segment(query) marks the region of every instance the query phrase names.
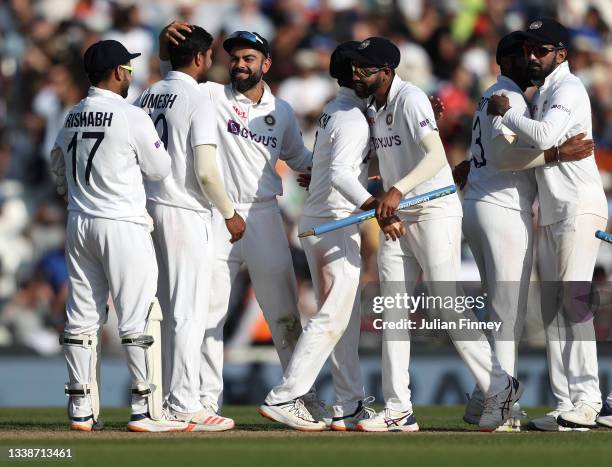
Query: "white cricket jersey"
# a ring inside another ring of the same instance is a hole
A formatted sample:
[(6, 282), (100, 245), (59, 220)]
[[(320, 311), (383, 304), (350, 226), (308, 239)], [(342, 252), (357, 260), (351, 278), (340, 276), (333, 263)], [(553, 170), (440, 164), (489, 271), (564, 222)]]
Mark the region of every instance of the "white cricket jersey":
[(302, 215), (312, 217), (329, 217), (342, 218), (351, 214), (371, 196), (365, 188), (367, 181), (367, 159), (369, 148), (369, 128), (364, 114), (365, 106), (364, 100), (358, 97), (352, 89), (341, 87), (336, 97), (325, 106), (318, 122), (315, 144), (313, 148), (313, 165), (308, 197)]
[(487, 108), (489, 97), (495, 94), (504, 94), (508, 96), (511, 106), (530, 119), (529, 109), (519, 86), (513, 80), (500, 74), (497, 81), (483, 93), (474, 116), (472, 127), (472, 137), (470, 149), (472, 166), (468, 178), (467, 188), (464, 199), (487, 202), (511, 209), (527, 212), (531, 212), (532, 206), (536, 193), (536, 184), (534, 168), (522, 171), (501, 171), (497, 169), (490, 159), (493, 139), (501, 135), (517, 136), (514, 132), (502, 124), (502, 120), (500, 116), (493, 117), (487, 114)]
[(64, 158), (68, 188), (68, 210), (80, 212), (97, 217), (135, 222), (147, 225), (145, 214), (146, 197), (143, 182), (143, 173), (148, 179), (161, 180), (170, 172), (170, 159), (148, 115), (140, 109), (128, 103), (118, 94), (95, 87), (90, 87), (88, 95), (71, 109), (55, 142), (55, 146), (60, 148)]
[(231, 84), (225, 85), (209, 82), (200, 86), (207, 90), (215, 106), (219, 144), (218, 149), (218, 157), (223, 175), (226, 191), (231, 201), (238, 204), (269, 201), (282, 194), (282, 181), (276, 170), (276, 164), (279, 159), (285, 161), (294, 171), (305, 172), (312, 166), (312, 154), (304, 145), (294, 112), (286, 102), (273, 96), (269, 87), (264, 82), (264, 93), (259, 103), (254, 103), (247, 97), (233, 89)]
[[(591, 107), (588, 94), (581, 80), (570, 72), (568, 64), (564, 62), (553, 71), (534, 95), (532, 109), (533, 120), (524, 117), (521, 111), (512, 108), (504, 114), (503, 123), (525, 141), (543, 150), (563, 144), (568, 138), (580, 133), (586, 133), (586, 138), (592, 139)], [(579, 161), (555, 163), (536, 168), (536, 176), (540, 209), (540, 226), (549, 225), (580, 214), (592, 214), (607, 218), (607, 203), (598, 169), (593, 155)]]
[(211, 210), (211, 204), (201, 189), (195, 170), (193, 148), (199, 145), (217, 145), (216, 114), (215, 109), (208, 93), (202, 93), (197, 83), (191, 76), (179, 71), (170, 71), (164, 80), (157, 82), (143, 93), (137, 104), (150, 115), (157, 131), (172, 160), (171, 175), (158, 182), (145, 182), (148, 200), (158, 203), (198, 211)]
[[(385, 191), (414, 169), (426, 153), (421, 144), (422, 139), (432, 131), (437, 131), (433, 110), (426, 94), (413, 84), (402, 80), (396, 75), (389, 91), (386, 104), (377, 110), (373, 98), (367, 110), (368, 121), (371, 127), (371, 145), (376, 151), (379, 161), (379, 167)], [(456, 193), (401, 211), (409, 221), (419, 221), (445, 217), (462, 216), (461, 204)], [(433, 177), (419, 185), (405, 196), (406, 198), (418, 195), (454, 184), (450, 167), (446, 165)]]

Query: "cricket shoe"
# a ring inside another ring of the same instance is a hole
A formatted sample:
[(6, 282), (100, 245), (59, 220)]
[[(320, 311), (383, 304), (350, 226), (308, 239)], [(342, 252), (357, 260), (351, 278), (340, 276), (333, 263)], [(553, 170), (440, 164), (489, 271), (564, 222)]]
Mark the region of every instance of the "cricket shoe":
[(93, 418), (93, 414), (85, 417), (70, 417), (71, 421), (70, 430), (77, 431), (84, 431), (88, 432), (93, 431), (98, 431), (102, 430), (104, 426), (102, 420), (94, 421)]
[(373, 418), (376, 416), (376, 412), (372, 409), (366, 406), (365, 404), (370, 403), (374, 401), (374, 397), (369, 397), (361, 401), (360, 400), (354, 413), (348, 415), (333, 417), (330, 428), (333, 431), (356, 431), (359, 422)]
[(598, 417), (597, 416), (596, 422), (600, 425), (612, 428), (612, 406), (608, 402), (604, 402), (604, 403)]
[(357, 430), (367, 432), (415, 432), (419, 431), (419, 427), (417, 423), (416, 418), (412, 410), (404, 411), (398, 411), (386, 408), (371, 418), (361, 420), (357, 425)]
[(152, 419), (148, 412), (140, 414), (132, 414), (130, 421), (127, 426), (127, 430), (134, 432), (179, 432), (186, 431), (189, 425), (186, 421), (179, 420), (166, 409), (163, 409), (160, 419), (156, 420)]
[(483, 413), (479, 422), (480, 431), (485, 431), (489, 432), (494, 431), (499, 427), (505, 423), (510, 416), (513, 404), (518, 401), (522, 394), (524, 389), (522, 384), (515, 377), (507, 376), (508, 382), (507, 387), (498, 393), (490, 397), (485, 399)]
[(464, 412), (463, 419), (466, 423), (474, 425), (478, 425), (484, 409), (484, 396), (481, 390), (475, 389), (472, 393), (472, 395), (466, 394), (468, 401), (465, 408)]
[[(546, 414), (545, 416), (537, 418), (531, 420), (529, 424), (530, 427), (540, 431), (557, 432), (570, 431), (574, 431), (573, 429), (568, 427), (560, 426), (557, 421), (558, 416), (563, 412), (559, 410), (555, 410)], [(585, 431), (584, 429), (581, 431)]]
[(501, 426), (497, 427), (495, 431), (500, 432), (520, 432), (522, 427), (527, 421), (527, 416), (526, 412), (522, 411), (518, 402), (513, 404), (509, 418)]
[(596, 420), (598, 416), (600, 408), (599, 404), (591, 404), (584, 402), (578, 402), (573, 410), (561, 413), (557, 418), (557, 423), (561, 426), (569, 428), (593, 428), (597, 426)]
[(297, 398), (288, 402), (272, 405), (264, 404), (260, 406), (259, 413), (264, 417), (276, 422), (281, 423), (293, 429), (300, 431), (309, 431), (316, 432), (325, 430), (326, 426), (325, 422), (316, 420), (305, 406), (304, 402), (301, 398)]
[(188, 423), (189, 426), (184, 430), (188, 432), (220, 432), (230, 430), (234, 428), (235, 424), (233, 419), (224, 417), (219, 415), (214, 411), (208, 408), (204, 408), (196, 412), (188, 413), (180, 412), (170, 408), (171, 414), (177, 419)]
[(328, 429), (332, 422), (333, 414), (329, 410), (327, 406), (313, 393), (308, 393), (302, 397), (305, 406), (308, 410), (311, 415), (316, 421), (323, 422)]

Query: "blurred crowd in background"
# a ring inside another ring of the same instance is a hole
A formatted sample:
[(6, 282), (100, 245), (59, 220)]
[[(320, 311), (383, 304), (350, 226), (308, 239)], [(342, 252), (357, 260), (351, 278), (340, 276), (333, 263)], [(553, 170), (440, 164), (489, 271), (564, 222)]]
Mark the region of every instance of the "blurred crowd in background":
[[(612, 197), (612, 10), (610, 0), (205, 0), (4, 0), (0, 2), (0, 353), (54, 355), (61, 351), (57, 341), (63, 325), (68, 276), (63, 251), (66, 213), (64, 201), (55, 194), (48, 166), (50, 148), (69, 108), (86, 95), (88, 83), (80, 60), (85, 49), (97, 40), (113, 38), (123, 43), (130, 51), (143, 53), (134, 62), (134, 80), (128, 99), (133, 100), (148, 86), (160, 79), (157, 36), (162, 28), (175, 18), (205, 27), (215, 38), (210, 80), (228, 83), (228, 58), (221, 46), (224, 36), (236, 30), (257, 31), (271, 41), (273, 66), (265, 78), (277, 96), (288, 101), (298, 117), (307, 147), (312, 147), (316, 121), (325, 103), (336, 93), (336, 86), (328, 74), (329, 55), (339, 42), (378, 35), (388, 37), (400, 47), (402, 58), (397, 74), (443, 100), (447, 110), (438, 124), (450, 163), (463, 161), (470, 144), (472, 115), (481, 93), (494, 82), (499, 70), (494, 60), (497, 41), (508, 32), (524, 28), (534, 17), (554, 16), (570, 29), (573, 43), (569, 57), (571, 70), (582, 79), (591, 97), (596, 154), (607, 194)], [(246, 274), (240, 276), (232, 297), (227, 331), (229, 346), (239, 348), (268, 343), (270, 338)], [(295, 224), (307, 193), (297, 185), (294, 174), (281, 165), (285, 192), (280, 202), (286, 219), (300, 291), (300, 307), (306, 315), (316, 310), (307, 264), (296, 237)], [(369, 223), (363, 227), (363, 282), (376, 281), (377, 226)], [(603, 284), (612, 272), (612, 246), (602, 245), (596, 280)], [(464, 247), (463, 272), (464, 280), (478, 280), (478, 273), (468, 248)], [(105, 330), (106, 352), (120, 349), (114, 324)], [(364, 319), (362, 345), (375, 349), (378, 345), (368, 322)], [(611, 339), (606, 330), (598, 335), (601, 340)], [(537, 310), (537, 296), (532, 307)]]

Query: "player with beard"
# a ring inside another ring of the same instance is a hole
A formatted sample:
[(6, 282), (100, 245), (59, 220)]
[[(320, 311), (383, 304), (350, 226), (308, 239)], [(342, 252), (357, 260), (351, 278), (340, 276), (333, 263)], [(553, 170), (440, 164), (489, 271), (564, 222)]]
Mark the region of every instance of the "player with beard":
[[(230, 84), (224, 85), (210, 82), (200, 85), (202, 91), (209, 94), (216, 108), (219, 146), (218, 151), (224, 182), (229, 198), (246, 223), (246, 233), (239, 243), (231, 244), (222, 219), (217, 211), (213, 211), (213, 239), (216, 258), (212, 287), (211, 304), (203, 347), (201, 400), (205, 406), (217, 412), (222, 404), (223, 328), (227, 314), (231, 287), (240, 267), (246, 265), (259, 303), (270, 328), (283, 370), (287, 367), (302, 328), (297, 303), (297, 285), (286, 233), (276, 198), (282, 194), (282, 181), (275, 168), (278, 159), (287, 163), (294, 171), (307, 172), (312, 165), (312, 153), (305, 147), (293, 110), (286, 102), (275, 97), (263, 78), (272, 65), (271, 50), (267, 40), (254, 32), (236, 31), (223, 42), (223, 47), (230, 56)], [(160, 59), (167, 59), (167, 44), (182, 40), (181, 31), (189, 31), (189, 25), (175, 21), (160, 33)], [(303, 398), (306, 408), (316, 420), (331, 424), (331, 415), (312, 391)]]
[[(346, 53), (353, 63), (353, 87), (359, 97), (370, 97), (367, 114), (371, 127), (372, 142), (377, 154), (385, 193), (377, 208), (377, 218), (383, 220), (396, 215), (405, 223), (407, 234), (395, 243), (382, 235), (378, 260), (382, 295), (412, 294), (421, 270), (433, 296), (441, 297), (456, 293), (454, 283), (459, 277), (462, 209), (456, 194), (400, 211), (396, 210), (402, 198), (421, 194), (452, 184), (452, 175), (436, 126), (431, 104), (423, 91), (396, 76), (394, 70), (400, 62), (400, 52), (394, 44), (384, 38), (372, 37), (361, 42), (358, 48)], [(383, 335), (383, 392), (385, 399), (385, 409), (372, 418), (360, 422), (357, 428), (365, 431), (418, 431), (419, 427), (412, 409), (408, 365), (410, 353), (410, 331), (389, 330), (386, 326)], [(483, 335), (467, 335), (448, 332), (455, 346), (485, 394), (484, 409), (479, 423), (481, 430), (490, 431), (503, 424), (510, 414), (509, 409), (522, 393), (522, 385), (503, 370)], [(405, 317), (405, 310), (385, 309), (383, 319), (387, 322)], [(441, 318), (454, 320), (455, 311), (442, 311)]]
[[(547, 338), (547, 349), (551, 386), (557, 401), (557, 407), (547, 415), (549, 429), (557, 431), (559, 427), (583, 429), (596, 426), (596, 419), (602, 406), (598, 375), (597, 355), (592, 312), (577, 308), (581, 302), (571, 298), (589, 291), (600, 242), (594, 235), (595, 230), (603, 230), (607, 223), (607, 203), (593, 151), (587, 157), (577, 161), (565, 161), (558, 157), (550, 163), (535, 168), (540, 210), (540, 230), (538, 252), (542, 290), (542, 310)], [(519, 138), (541, 150), (560, 145), (576, 134), (585, 133), (589, 139), (593, 136), (589, 95), (580, 79), (571, 73), (567, 61), (569, 41), (569, 33), (563, 25), (550, 18), (542, 18), (532, 22), (523, 34), (530, 80), (538, 87), (532, 103), (532, 118), (524, 116), (522, 111), (514, 108), (506, 96), (491, 96), (487, 112), (503, 117), (502, 123), (516, 134)]]

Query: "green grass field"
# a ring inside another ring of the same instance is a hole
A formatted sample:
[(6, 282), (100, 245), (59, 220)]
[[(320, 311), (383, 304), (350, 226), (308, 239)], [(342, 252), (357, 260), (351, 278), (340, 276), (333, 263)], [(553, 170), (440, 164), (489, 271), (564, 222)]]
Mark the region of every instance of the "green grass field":
[[(481, 433), (461, 421), (463, 407), (416, 407), (416, 414), (421, 429), (420, 433), (299, 433), (288, 430), (259, 416), (255, 407), (227, 407), (223, 415), (236, 419), (237, 429), (224, 433), (189, 433), (147, 434), (129, 433), (125, 429), (128, 412), (123, 409), (104, 409), (103, 416), (106, 427), (104, 431), (91, 433), (69, 432), (63, 409), (0, 409), (0, 463), (17, 462), (8, 460), (8, 449), (22, 447), (55, 447), (72, 448), (72, 460), (47, 460), (29, 461), (25, 464), (96, 466), (112, 467), (121, 465), (182, 467), (190, 465), (209, 466), (285, 466), (292, 467), (322, 465), (341, 466), (383, 466), (400, 465), (424, 467), (431, 466), (491, 466), (496, 467), (525, 465), (534, 466), (574, 466), (587, 467), (612, 465), (612, 430), (599, 429), (586, 433), (545, 433), (529, 431), (518, 433)], [(546, 409), (532, 409), (527, 412), (533, 417), (542, 415)]]

